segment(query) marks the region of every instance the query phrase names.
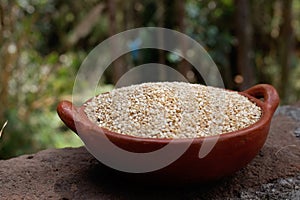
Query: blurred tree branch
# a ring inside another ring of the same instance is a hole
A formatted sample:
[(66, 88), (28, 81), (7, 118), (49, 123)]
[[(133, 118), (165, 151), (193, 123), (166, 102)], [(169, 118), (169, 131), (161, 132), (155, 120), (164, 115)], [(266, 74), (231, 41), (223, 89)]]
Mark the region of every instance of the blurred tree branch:
[[(185, 33), (186, 32), (185, 13), (185, 1), (181, 0), (177, 0), (176, 3), (176, 13), (178, 13), (176, 20), (176, 25), (181, 33)], [(190, 63), (185, 59), (182, 59), (179, 63), (178, 65), (178, 69), (181, 74), (189, 81), (193, 82), (195, 81), (195, 77), (193, 78), (188, 76), (188, 72), (193, 73), (192, 70)], [(182, 53), (183, 53), (184, 58), (186, 58), (188, 49), (187, 50), (187, 45), (185, 40), (181, 40), (180, 43), (181, 43), (180, 46), (183, 51)]]
[(238, 89), (243, 90), (244, 90), (250, 87), (254, 84), (255, 80), (254, 73), (254, 67), (252, 61), (252, 45), (251, 45), (253, 40), (252, 37), (252, 28), (250, 12), (249, 1), (247, 0), (235, 0), (236, 10), (236, 34), (238, 42), (237, 51), (237, 67), (238, 73), (242, 76), (243, 80), (242, 79)]
[[(110, 23), (109, 29), (109, 33), (111, 37), (117, 33), (117, 29), (116, 12), (117, 14), (116, 5), (116, 1), (114, 0), (108, 0), (107, 2), (109, 18), (109, 25)], [(112, 75), (113, 83), (116, 84), (121, 77), (125, 72), (126, 70), (126, 66), (124, 65), (122, 57), (118, 58), (112, 63), (113, 74)], [(112, 42), (110, 50), (113, 53), (118, 51), (118, 45), (115, 40), (110, 41)]]
[(283, 20), (282, 24), (280, 28), (279, 49), (278, 47), (279, 55), (279, 62), (281, 69), (280, 93), (283, 98), (287, 95), (286, 91), (289, 86), (289, 78), (291, 66), (291, 60), (293, 55), (294, 37), (294, 33), (292, 25), (292, 0), (281, 0), (282, 8), (283, 12), (282, 19)]
[(79, 23), (71, 32), (71, 33), (68, 38), (68, 47), (70, 47), (77, 43), (79, 39), (86, 37), (92, 30), (92, 29), (96, 23), (97, 23), (102, 12), (105, 6), (105, 5), (101, 2), (92, 9), (89, 12)]

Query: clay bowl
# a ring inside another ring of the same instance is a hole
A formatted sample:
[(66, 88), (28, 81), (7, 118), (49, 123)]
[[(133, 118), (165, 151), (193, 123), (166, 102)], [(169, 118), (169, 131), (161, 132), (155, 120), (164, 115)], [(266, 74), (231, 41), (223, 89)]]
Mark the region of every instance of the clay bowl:
[[(101, 162), (110, 167), (120, 170), (116, 166), (121, 162), (125, 162), (138, 167), (132, 171), (129, 169), (121, 170), (133, 176), (140, 175), (146, 181), (145, 177), (162, 183), (166, 182), (187, 183), (213, 181), (232, 174), (246, 165), (254, 158), (265, 143), (269, 130), (271, 119), (279, 103), (279, 98), (277, 92), (272, 86), (265, 84), (261, 84), (239, 93), (262, 108), (262, 118), (254, 124), (244, 129), (215, 136), (202, 137), (193, 139), (178, 139), (172, 140), (172, 145), (176, 148), (187, 147), (176, 160), (165, 167), (154, 170), (139, 171), (138, 166), (151, 165), (151, 160), (143, 159), (145, 157), (129, 157), (119, 156), (118, 152), (124, 153), (115, 149), (117, 148), (136, 153), (149, 153), (161, 149), (169, 144), (171, 139), (157, 139), (141, 138), (119, 134), (100, 127), (89, 120), (84, 112), (84, 105), (76, 108), (71, 102), (65, 101), (60, 102), (57, 108), (58, 114), (64, 123), (77, 134), (83, 141), (88, 151)], [(206, 156), (199, 157), (199, 151), (204, 143), (216, 143)], [(165, 157), (160, 158), (158, 153), (152, 162), (164, 162)], [(105, 141), (109, 141), (115, 145), (108, 145)], [(169, 152), (172, 157), (172, 152)]]

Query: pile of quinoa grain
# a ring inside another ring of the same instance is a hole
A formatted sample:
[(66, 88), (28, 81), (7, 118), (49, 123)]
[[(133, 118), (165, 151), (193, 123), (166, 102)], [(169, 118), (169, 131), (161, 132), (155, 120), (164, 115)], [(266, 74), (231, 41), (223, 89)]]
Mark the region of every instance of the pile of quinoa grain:
[(99, 126), (118, 133), (132, 136), (150, 138), (193, 138), (220, 134), (238, 130), (246, 127), (258, 121), (262, 115), (261, 109), (245, 97), (235, 92), (213, 87), (181, 82), (158, 82), (156, 83), (146, 83), (115, 89), (108, 93), (100, 94), (85, 104), (85, 112), (90, 120)]

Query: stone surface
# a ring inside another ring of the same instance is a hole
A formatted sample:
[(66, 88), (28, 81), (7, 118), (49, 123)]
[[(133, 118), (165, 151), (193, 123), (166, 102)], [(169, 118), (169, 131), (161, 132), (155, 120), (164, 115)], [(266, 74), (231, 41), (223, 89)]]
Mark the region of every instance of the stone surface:
[(296, 121), (300, 122), (300, 107), (293, 106), (287, 105), (288, 106), (283, 106), (279, 107), (276, 111), (276, 116), (277, 114), (281, 115), (284, 115), (289, 117)]
[(48, 149), (33, 155), (25, 155), (12, 159), (0, 161), (0, 199), (300, 199), (300, 138), (295, 136), (295, 132), (300, 126), (299, 107), (293, 106), (289, 106), (288, 108), (280, 107), (273, 119), (269, 136), (266, 143), (261, 151), (252, 162), (243, 169), (231, 176), (216, 182), (203, 185), (196, 184), (192, 185), (187, 185), (159, 186), (147, 184), (147, 179), (142, 182), (135, 182), (130, 179), (130, 176), (123, 176), (123, 174), (112, 170), (106, 167), (93, 158), (84, 148)]

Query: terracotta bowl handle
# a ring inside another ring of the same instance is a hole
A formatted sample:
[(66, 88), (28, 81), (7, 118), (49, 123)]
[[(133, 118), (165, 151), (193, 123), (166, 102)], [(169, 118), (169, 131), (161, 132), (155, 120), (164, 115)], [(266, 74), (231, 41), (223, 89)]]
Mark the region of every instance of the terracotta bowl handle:
[(279, 98), (278, 94), (276, 90), (273, 86), (266, 84), (258, 84), (242, 92), (258, 99), (261, 98), (262, 98), (264, 99), (263, 103), (264, 107), (272, 112), (272, 114), (274, 113), (279, 103)]
[(76, 133), (76, 128), (74, 120), (75, 112), (76, 114), (77, 108), (69, 101), (62, 101), (58, 104), (57, 108), (57, 112), (62, 121), (72, 130)]

